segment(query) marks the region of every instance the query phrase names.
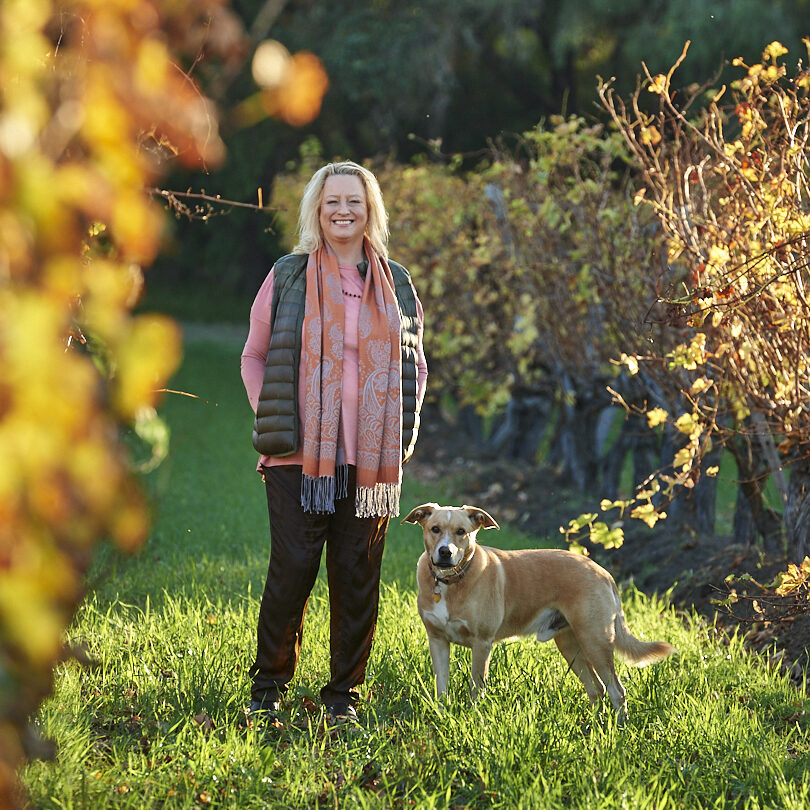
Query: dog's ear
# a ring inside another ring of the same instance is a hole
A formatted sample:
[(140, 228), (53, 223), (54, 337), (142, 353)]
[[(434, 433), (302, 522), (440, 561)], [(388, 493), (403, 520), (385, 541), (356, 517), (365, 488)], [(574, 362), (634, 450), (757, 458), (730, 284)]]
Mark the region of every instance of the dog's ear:
[(484, 510), (474, 506), (464, 505), (462, 508), (466, 510), (471, 520), (479, 526), (479, 528), (488, 529), (492, 528), (499, 529), (499, 526), (495, 520)]
[(402, 524), (407, 523), (415, 524), (417, 523), (421, 523), (431, 515), (435, 509), (439, 508), (438, 503), (427, 503), (416, 507), (401, 521)]

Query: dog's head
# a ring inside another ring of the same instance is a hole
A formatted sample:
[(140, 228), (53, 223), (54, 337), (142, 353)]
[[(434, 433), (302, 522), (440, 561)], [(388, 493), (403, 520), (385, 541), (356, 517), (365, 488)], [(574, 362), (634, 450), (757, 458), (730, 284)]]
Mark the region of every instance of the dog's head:
[(459, 565), (476, 541), (476, 534), (479, 529), (500, 528), (495, 520), (484, 510), (474, 506), (465, 505), (461, 507), (440, 506), (435, 503), (428, 503), (414, 508), (401, 522), (420, 524), (423, 530), (426, 551), (435, 567), (440, 568), (449, 568)]

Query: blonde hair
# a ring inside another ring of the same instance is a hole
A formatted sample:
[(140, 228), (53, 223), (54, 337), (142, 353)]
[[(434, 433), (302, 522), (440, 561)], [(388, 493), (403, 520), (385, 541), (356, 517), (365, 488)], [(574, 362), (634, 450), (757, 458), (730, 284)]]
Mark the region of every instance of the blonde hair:
[(364, 186), (367, 201), (368, 217), (365, 234), (377, 254), (387, 259), (387, 246), (389, 234), (388, 217), (377, 178), (371, 171), (360, 165), (351, 161), (341, 161), (327, 164), (315, 172), (305, 188), (300, 205), (297, 232), (298, 240), (293, 253), (311, 254), (323, 245), (323, 235), (320, 225), (319, 217), (324, 185), (328, 177), (338, 175), (353, 175), (358, 177)]

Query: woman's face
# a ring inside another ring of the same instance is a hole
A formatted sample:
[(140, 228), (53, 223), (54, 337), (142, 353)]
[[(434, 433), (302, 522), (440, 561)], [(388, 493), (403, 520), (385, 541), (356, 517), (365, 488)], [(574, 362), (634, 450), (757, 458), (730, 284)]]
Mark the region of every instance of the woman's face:
[(355, 242), (361, 243), (368, 220), (368, 210), (364, 184), (357, 175), (333, 175), (326, 178), (322, 194), (319, 219), (321, 228), (326, 241), (332, 244), (349, 245)]

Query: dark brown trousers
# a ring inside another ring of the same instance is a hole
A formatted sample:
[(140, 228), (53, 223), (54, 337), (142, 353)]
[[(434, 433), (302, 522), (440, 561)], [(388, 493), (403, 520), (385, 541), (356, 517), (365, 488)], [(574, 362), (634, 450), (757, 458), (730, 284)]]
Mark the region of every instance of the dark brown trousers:
[(355, 516), (356, 467), (349, 466), (348, 497), (336, 501), (334, 514), (308, 514), (300, 507), (302, 466), (287, 465), (264, 469), (270, 523), (271, 547), (269, 567), (258, 619), (256, 660), (250, 671), (253, 681), (251, 696), (253, 700), (284, 693), (295, 672), (302, 643), (304, 618), (310, 594), (319, 570), (322, 550), (325, 543), (330, 606), (330, 680), (321, 690), (321, 698), (326, 705), (337, 702), (356, 703), (358, 695), (355, 687), (363, 682), (375, 631), (378, 610), (380, 569), (389, 517), (359, 518)]

